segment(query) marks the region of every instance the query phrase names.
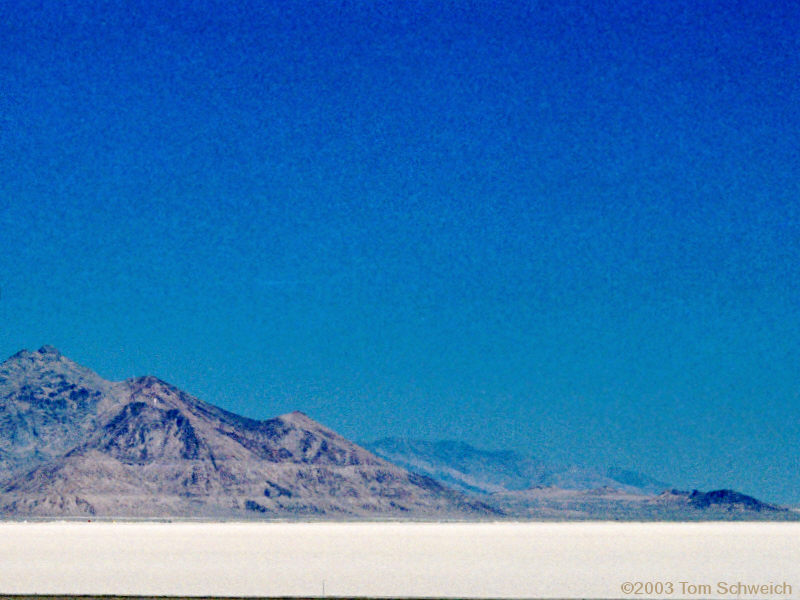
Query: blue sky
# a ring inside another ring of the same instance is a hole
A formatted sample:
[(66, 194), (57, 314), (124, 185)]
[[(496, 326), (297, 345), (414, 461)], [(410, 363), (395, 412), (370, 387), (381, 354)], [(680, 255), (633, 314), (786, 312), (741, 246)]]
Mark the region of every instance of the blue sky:
[(0, 11), (0, 355), (49, 344), (112, 379), (152, 373), (222, 407), (261, 419), (298, 409), (356, 440), (390, 435), (462, 439), (480, 446), (524, 450), (546, 458), (632, 467), (682, 487), (739, 489), (778, 500), (800, 502), (798, 462), (800, 391), (800, 110), (800, 8), (784, 2), (301, 2), (10, 2)]

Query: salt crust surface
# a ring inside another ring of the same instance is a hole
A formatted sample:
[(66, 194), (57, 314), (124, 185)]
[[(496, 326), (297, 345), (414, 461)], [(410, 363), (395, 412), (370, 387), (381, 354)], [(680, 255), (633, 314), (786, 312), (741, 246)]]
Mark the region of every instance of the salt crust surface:
[(763, 583), (787, 581), (793, 586), (792, 598), (800, 598), (800, 523), (254, 523), (0, 522), (0, 593), (155, 595), (272, 596), (321, 596), (323, 592), (329, 596), (390, 596), (504, 598), (576, 597), (593, 598), (623, 597), (620, 587), (624, 581), (684, 581), (715, 584), (718, 580)]

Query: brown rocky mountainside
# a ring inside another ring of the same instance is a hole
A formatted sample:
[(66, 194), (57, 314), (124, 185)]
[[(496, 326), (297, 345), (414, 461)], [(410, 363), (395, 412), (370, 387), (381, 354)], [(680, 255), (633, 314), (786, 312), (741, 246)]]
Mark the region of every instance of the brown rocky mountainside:
[(477, 518), (498, 515), (496, 510), (424, 476), (411, 473), (376, 456), (298, 412), (263, 421), (247, 419), (201, 401), (156, 378), (145, 377), (112, 383), (63, 356), (54, 348), (46, 346), (35, 352), (22, 351), (0, 365), (0, 515), (7, 517), (30, 516), (185, 517), (239, 518), (292, 517), (345, 518)]

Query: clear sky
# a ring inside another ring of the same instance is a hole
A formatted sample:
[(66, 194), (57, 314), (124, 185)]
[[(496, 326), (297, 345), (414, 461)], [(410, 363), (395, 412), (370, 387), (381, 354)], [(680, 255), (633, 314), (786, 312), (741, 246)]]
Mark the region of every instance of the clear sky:
[(49, 343), (110, 379), (153, 373), (214, 404), (259, 419), (298, 409), (356, 441), (387, 436), (460, 439), (483, 447), (523, 449), (545, 458), (631, 467), (685, 488), (733, 488), (776, 500), (800, 502), (800, 42), (800, 4), (782, 1), (492, 1), (302, 2), (110, 1), (0, 2), (0, 355)]

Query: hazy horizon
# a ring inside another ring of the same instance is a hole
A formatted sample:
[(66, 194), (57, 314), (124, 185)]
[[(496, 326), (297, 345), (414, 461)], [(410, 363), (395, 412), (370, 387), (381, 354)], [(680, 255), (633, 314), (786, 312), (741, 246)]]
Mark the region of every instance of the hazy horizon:
[(288, 9), (280, 3), (131, 2), (120, 5), (78, 1), (60, 7), (13, 1), (0, 5), (0, 170), (0, 356), (49, 344), (110, 380), (153, 374), (208, 402), (256, 419), (300, 410), (352, 440), (394, 437), (461, 440), (482, 448), (519, 450), (547, 459), (630, 468), (685, 489), (731, 488), (773, 501), (800, 503), (797, 450), (800, 433), (800, 203), (800, 111), (800, 6), (785, 3), (531, 2), (310, 2)]

